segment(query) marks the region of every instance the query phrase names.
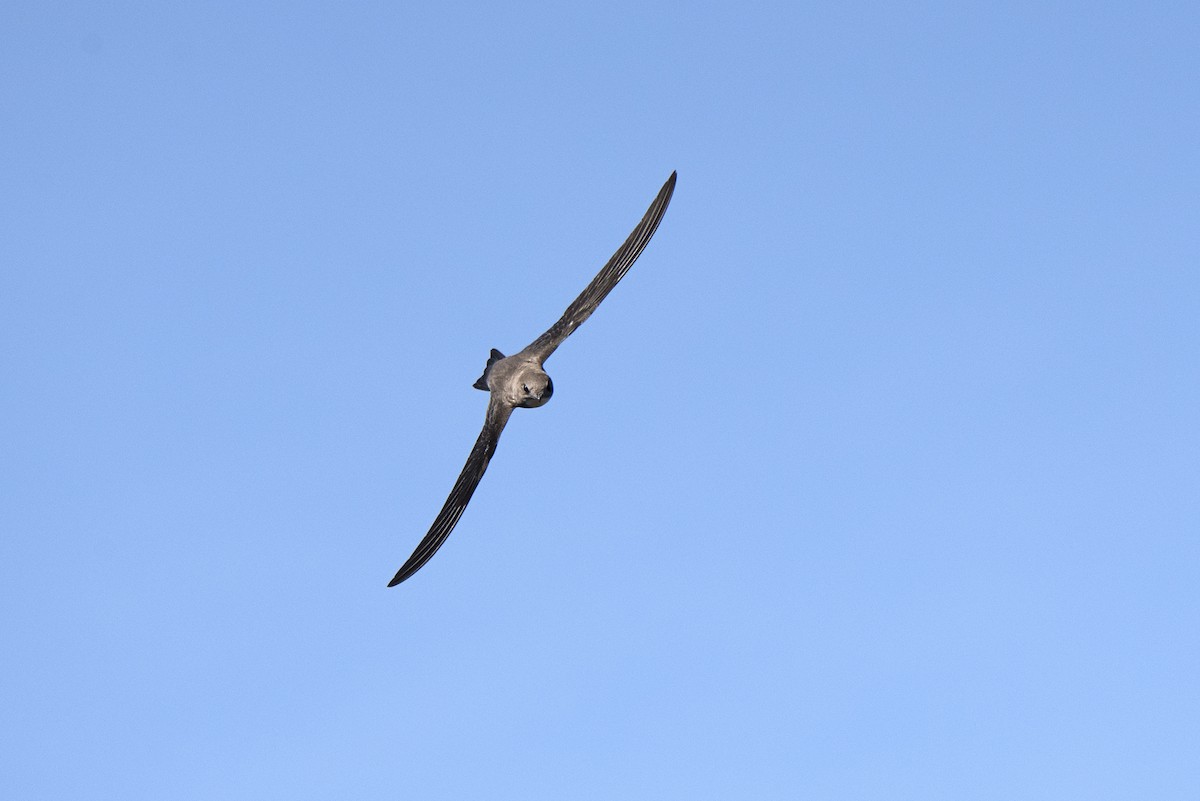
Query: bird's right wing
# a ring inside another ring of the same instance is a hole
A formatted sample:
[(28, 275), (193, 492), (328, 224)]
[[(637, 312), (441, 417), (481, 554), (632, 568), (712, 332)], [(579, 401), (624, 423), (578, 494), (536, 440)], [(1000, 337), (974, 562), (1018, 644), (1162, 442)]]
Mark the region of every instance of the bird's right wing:
[(494, 395), (490, 399), (484, 426), (453, 489), (428, 532), (408, 559), (389, 583), (389, 587), (399, 584), (415, 573), (432, 557), (445, 541), (456, 525), (484, 474), (503, 430), (512, 412), (512, 408), (498, 401)]
[(554, 325), (523, 350), (521, 355), (533, 358), (539, 364), (543, 363), (564, 340), (595, 311), (598, 306), (628, 271), (651, 239), (664, 215), (677, 182), (674, 171), (665, 183), (640, 222), (624, 243)]

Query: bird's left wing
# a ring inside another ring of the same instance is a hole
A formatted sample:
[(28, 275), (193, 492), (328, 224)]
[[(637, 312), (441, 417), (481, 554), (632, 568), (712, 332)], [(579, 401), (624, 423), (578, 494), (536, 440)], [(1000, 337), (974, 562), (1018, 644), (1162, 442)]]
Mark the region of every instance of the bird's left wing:
[(489, 402), (485, 423), (461, 473), (440, 512), (428, 532), (408, 559), (389, 583), (389, 587), (399, 584), (417, 572), (438, 550), (453, 530), (484, 474), (503, 430), (512, 412), (512, 408), (500, 401), (493, 395)]
[(564, 340), (595, 311), (598, 306), (628, 271), (651, 239), (663, 217), (670, 201), (676, 184), (676, 173), (672, 172), (641, 220), (623, 244), (578, 297), (573, 301), (559, 320), (550, 328), (522, 351), (521, 355), (534, 359), (539, 364), (545, 361)]

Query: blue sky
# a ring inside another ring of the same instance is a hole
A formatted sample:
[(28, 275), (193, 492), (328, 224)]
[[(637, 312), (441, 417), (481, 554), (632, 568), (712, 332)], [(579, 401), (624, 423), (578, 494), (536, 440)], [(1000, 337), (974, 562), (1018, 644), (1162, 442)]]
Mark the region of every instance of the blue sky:
[[(0, 8), (0, 333), (0, 477), (1, 795), (25, 799), (491, 798), (1197, 799), (1200, 793), (1200, 14), (1194, 4), (292, 4), (15, 3)], [(625, 237), (674, 169), (679, 188), (656, 239), (601, 308), (547, 363), (557, 391), (546, 408), (516, 412), (482, 486), (447, 545), (413, 580), (384, 589), (440, 508), (481, 426), (486, 397), (470, 388), (492, 347), (511, 353), (549, 326)]]

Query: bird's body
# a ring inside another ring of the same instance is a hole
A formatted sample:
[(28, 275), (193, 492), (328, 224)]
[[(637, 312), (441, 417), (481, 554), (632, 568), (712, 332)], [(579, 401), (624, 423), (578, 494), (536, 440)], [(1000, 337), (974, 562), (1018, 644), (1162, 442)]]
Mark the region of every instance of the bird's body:
[(553, 394), (553, 383), (538, 361), (523, 352), (511, 357), (506, 357), (493, 349), (493, 357), (477, 385), (481, 389), (485, 389), (511, 407), (535, 408), (545, 404)]
[(488, 466), (504, 428), (514, 408), (536, 408), (548, 402), (554, 391), (553, 382), (542, 366), (560, 344), (595, 311), (598, 305), (627, 272), (649, 241), (666, 211), (675, 186), (676, 174), (672, 173), (639, 224), (605, 266), (553, 326), (520, 352), (508, 357), (493, 348), (483, 374), (474, 384), (475, 388), (489, 392), (489, 401), (484, 426), (459, 477), (439, 514), (425, 537), (388, 585), (395, 586), (420, 569), (437, 550), (453, 530)]

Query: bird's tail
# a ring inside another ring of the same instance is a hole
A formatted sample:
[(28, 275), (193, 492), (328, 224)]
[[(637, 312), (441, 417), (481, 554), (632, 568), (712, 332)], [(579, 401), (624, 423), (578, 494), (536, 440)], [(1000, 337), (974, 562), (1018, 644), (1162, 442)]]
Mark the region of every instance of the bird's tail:
[(494, 363), (505, 358), (504, 354), (493, 348), (490, 353), (484, 372), (478, 380), (473, 385), (474, 388), (486, 391), (490, 390), (488, 379), (489, 374)]

